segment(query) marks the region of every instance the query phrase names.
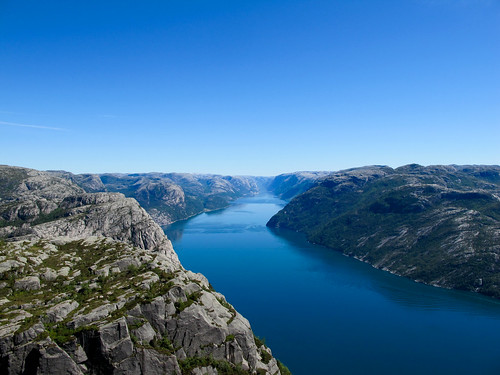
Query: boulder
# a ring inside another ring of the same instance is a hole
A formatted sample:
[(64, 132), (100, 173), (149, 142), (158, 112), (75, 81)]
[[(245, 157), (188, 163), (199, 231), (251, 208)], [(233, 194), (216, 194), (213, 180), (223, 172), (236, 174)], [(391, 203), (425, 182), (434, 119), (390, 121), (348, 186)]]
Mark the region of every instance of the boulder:
[(68, 301), (64, 301), (50, 308), (46, 312), (46, 316), (45, 321), (52, 323), (58, 322), (64, 320), (68, 315), (70, 313), (78, 307), (79, 303), (75, 301), (70, 300)]
[(15, 281), (14, 285), (14, 289), (17, 290), (36, 290), (40, 289), (40, 281), (39, 277), (35, 276), (29, 276)]

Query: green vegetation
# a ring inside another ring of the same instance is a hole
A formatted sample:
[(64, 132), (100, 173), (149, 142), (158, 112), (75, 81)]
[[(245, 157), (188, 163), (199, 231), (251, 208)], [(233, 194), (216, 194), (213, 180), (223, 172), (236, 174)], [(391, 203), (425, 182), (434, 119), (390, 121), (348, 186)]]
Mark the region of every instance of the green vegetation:
[(266, 346), (265, 342), (265, 338), (260, 338), (254, 335), (254, 340), (257, 347), (259, 348), (263, 346), (265, 347)]
[(272, 355), (270, 354), (265, 350), (261, 350), (261, 354), (262, 360), (263, 363), (268, 364), (272, 358)]
[(8, 167), (0, 166), (0, 173), (2, 177), (0, 179), (0, 197), (4, 199), (10, 198), (18, 187), (28, 176), (27, 170), (19, 168)]
[(236, 312), (234, 308), (222, 298), (217, 298), (218, 302), (224, 307), (230, 311), (232, 315), (230, 319), (227, 322), (228, 326), (234, 320), (236, 316)]
[(0, 218), (0, 228), (7, 227), (7, 226), (20, 227), (24, 222), (21, 220), (7, 221)]
[(338, 173), (327, 178), (317, 185), (293, 200), (269, 221), (268, 226), (290, 229), (304, 233), (311, 242), (327, 246), (412, 279), (458, 289), (478, 291), (482, 293), (500, 298), (500, 254), (494, 234), (500, 226), (500, 211), (498, 170), (487, 171), (432, 167), (423, 167), (412, 165), (393, 170), (385, 167), (375, 167)]
[(67, 210), (66, 210), (62, 208), (58, 208), (47, 214), (43, 214), (39, 215), (36, 219), (31, 222), (32, 225), (36, 225), (52, 221), (67, 216)]
[[(172, 288), (175, 275), (145, 264), (137, 266), (132, 265), (122, 272), (110, 272), (108, 276), (94, 274), (94, 270), (130, 256), (135, 252), (134, 248), (121, 242), (105, 240), (89, 243), (82, 240), (71, 241), (54, 246), (47, 241), (39, 241), (33, 244), (27, 241), (21, 245), (0, 241), (0, 255), (15, 261), (21, 255), (26, 263), (0, 275), (0, 281), (5, 282), (7, 287), (0, 288), (0, 298), (7, 298), (8, 302), (3, 304), (0, 319), (6, 322), (16, 316), (19, 306), (24, 306), (23, 309), (34, 316), (23, 320), (18, 332), (24, 331), (37, 323), (45, 310), (61, 301), (76, 301), (80, 305), (78, 309), (86, 313), (106, 303), (116, 302), (127, 294), (133, 292), (132, 298), (127, 297), (127, 301), (121, 309), (115, 310), (108, 316), (108, 321), (124, 316), (126, 312), (138, 304), (150, 302), (159, 295), (164, 295)], [(15, 281), (26, 276), (41, 274), (49, 267), (56, 275), (64, 266), (70, 271), (50, 280), (41, 279), (41, 288), (37, 290), (13, 290)], [(72, 333), (65, 332), (63, 328), (53, 328), (51, 335), (61, 340)], [(154, 276), (161, 280), (149, 282), (149, 290), (141, 283)], [(191, 303), (197, 299), (197, 294), (193, 294), (187, 303)], [(45, 257), (35, 262), (33, 259), (43, 253)], [(66, 321), (73, 316), (76, 310), (68, 315)]]
[(176, 312), (179, 313), (194, 303), (198, 301), (199, 297), (201, 296), (201, 292), (199, 291), (190, 294), (186, 296), (187, 300), (188, 301), (185, 301), (175, 302)]
[(23, 332), (27, 330), (40, 321), (40, 317), (36, 315), (33, 315), (33, 316), (25, 318), (25, 319), (21, 325), (16, 331), (15, 334)]
[(160, 352), (165, 354), (170, 355), (175, 353), (175, 350), (171, 342), (166, 334), (159, 340), (154, 340), (152, 343), (152, 347), (156, 350)]
[(289, 369), (282, 363), (278, 360), (277, 359), (277, 364), (279, 369), (281, 373), (281, 375), (291, 375), (291, 373)]
[(94, 325), (88, 326), (79, 327), (78, 329), (73, 329), (69, 328), (64, 324), (61, 323), (47, 330), (49, 335), (53, 341), (57, 343), (58, 345), (62, 345), (66, 343), (75, 338), (78, 334), (82, 332), (93, 331), (97, 331), (98, 327)]

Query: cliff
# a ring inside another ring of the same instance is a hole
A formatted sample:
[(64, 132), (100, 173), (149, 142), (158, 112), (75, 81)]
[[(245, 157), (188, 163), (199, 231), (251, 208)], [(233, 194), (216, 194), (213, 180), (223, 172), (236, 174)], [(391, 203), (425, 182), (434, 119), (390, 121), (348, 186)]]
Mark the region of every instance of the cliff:
[(332, 172), (310, 172), (305, 171), (301, 172), (297, 172), (282, 174), (274, 177), (268, 184), (267, 189), (274, 194), (285, 200), (289, 200), (311, 188), (316, 182), (330, 174)]
[(286, 369), (273, 358), (270, 350), (254, 337), (249, 322), (232, 307), (221, 294), (214, 291), (204, 276), (185, 270), (180, 264), (171, 244), (160, 228), (136, 201), (116, 193), (88, 193), (67, 179), (49, 173), (0, 165), (0, 322), (0, 373), (9, 374), (280, 374), (280, 368)]
[(500, 298), (500, 166), (429, 166), (409, 165), (395, 169), (387, 167), (367, 167), (337, 172), (320, 181), (317, 185), (295, 198), (268, 222), (268, 227), (285, 228), (304, 233), (310, 241), (341, 251), (345, 254), (369, 263), (375, 267), (425, 283), (442, 287), (473, 291)]
[(183, 220), (200, 213), (227, 207), (231, 201), (244, 196), (253, 195), (259, 192), (258, 182), (254, 177), (238, 176), (229, 176), (177, 173), (148, 173), (126, 174), (110, 173), (98, 175), (94, 174), (87, 174), (77, 175), (62, 171), (48, 171), (52, 175), (69, 180), (89, 193), (102, 192), (118, 192), (137, 200), (142, 207), (150, 214), (157, 223), (163, 226), (179, 220)]

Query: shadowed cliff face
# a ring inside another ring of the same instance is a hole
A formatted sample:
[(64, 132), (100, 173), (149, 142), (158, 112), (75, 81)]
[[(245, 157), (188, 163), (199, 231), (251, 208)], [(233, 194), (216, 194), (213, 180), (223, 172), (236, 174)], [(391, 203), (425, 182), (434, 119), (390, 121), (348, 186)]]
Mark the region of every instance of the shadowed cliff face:
[(87, 193), (67, 179), (52, 174), (20, 168), (0, 166), (0, 360), (1, 374), (107, 374), (114, 373), (147, 374), (196, 374), (200, 373), (279, 374), (280, 369), (270, 350), (255, 340), (249, 322), (234, 310), (221, 294), (214, 291), (204, 276), (187, 271), (181, 266), (171, 244), (158, 225), (135, 200), (118, 193)]
[(277, 196), (284, 200), (289, 200), (297, 195), (302, 193), (310, 188), (320, 180), (333, 172), (305, 172), (297, 172), (278, 175), (272, 179), (268, 186), (268, 190)]
[(305, 233), (310, 241), (330, 247), (369, 263), (376, 267), (423, 282), (438, 286), (475, 291), (500, 298), (500, 166), (439, 166), (423, 167), (416, 165), (409, 165), (396, 169), (385, 167), (369, 167), (337, 172), (320, 181), (317, 185), (294, 199), (268, 222), (268, 226), (286, 228)]

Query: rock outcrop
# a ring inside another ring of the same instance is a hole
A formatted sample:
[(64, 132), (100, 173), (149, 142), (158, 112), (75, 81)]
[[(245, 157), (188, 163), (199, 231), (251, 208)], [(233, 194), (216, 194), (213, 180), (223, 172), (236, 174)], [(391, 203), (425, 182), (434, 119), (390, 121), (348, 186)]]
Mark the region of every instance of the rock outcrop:
[(409, 165), (395, 169), (387, 167), (367, 167), (337, 172), (319, 181), (316, 186), (295, 198), (269, 221), (268, 226), (276, 228), (285, 228), (305, 233), (310, 241), (327, 246), (371, 264), (375, 267), (425, 283), (442, 287), (469, 290), (500, 298), (500, 166), (429, 166)]
[(136, 201), (117, 193), (87, 193), (67, 179), (47, 173), (5, 166), (0, 168), (0, 228), (0, 330), (0, 374), (280, 374), (280, 364), (254, 336), (248, 321), (234, 310), (222, 295), (214, 291), (204, 276), (187, 271), (181, 265), (169, 241), (160, 228)]

